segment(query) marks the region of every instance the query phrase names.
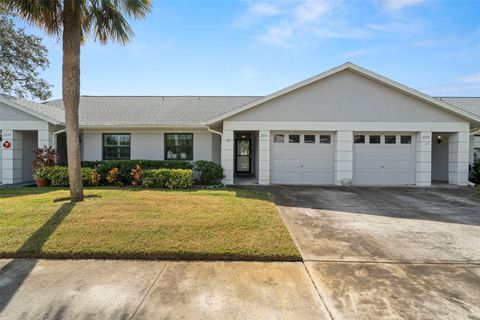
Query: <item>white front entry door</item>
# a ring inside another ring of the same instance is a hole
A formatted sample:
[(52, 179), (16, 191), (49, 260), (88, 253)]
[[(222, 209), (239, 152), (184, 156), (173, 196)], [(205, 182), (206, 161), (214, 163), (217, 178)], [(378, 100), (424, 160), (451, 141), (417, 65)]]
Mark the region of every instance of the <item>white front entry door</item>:
[(416, 159), (414, 134), (376, 133), (354, 133), (353, 158), (353, 184), (360, 185), (410, 185), (415, 184)]
[(333, 184), (334, 170), (334, 138), (332, 133), (305, 132), (301, 133), (275, 132), (271, 134), (271, 183), (276, 184), (311, 184), (315, 185), (328, 184)]

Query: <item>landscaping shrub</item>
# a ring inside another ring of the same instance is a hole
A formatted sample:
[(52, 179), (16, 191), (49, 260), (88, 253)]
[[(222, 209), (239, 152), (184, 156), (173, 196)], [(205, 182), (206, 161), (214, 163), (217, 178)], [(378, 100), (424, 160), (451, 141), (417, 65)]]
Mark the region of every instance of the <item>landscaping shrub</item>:
[(143, 181), (142, 186), (149, 188), (155, 187), (156, 188), (167, 188), (171, 189), (182, 188), (188, 188), (192, 186), (192, 169), (167, 169), (149, 169), (143, 171)]
[(107, 177), (109, 171), (116, 167), (119, 170), (118, 175), (118, 179), (122, 184), (127, 185), (132, 184), (132, 170), (139, 166), (142, 170), (167, 168), (176, 169), (193, 169), (193, 163), (185, 161), (167, 160), (112, 160), (108, 161), (82, 161), (82, 167), (95, 168), (101, 177), (101, 183), (107, 183), (106, 177)]
[(135, 168), (132, 169), (131, 173), (132, 181), (132, 185), (135, 186), (140, 186), (142, 183), (143, 172), (142, 168), (138, 165), (136, 165)]
[(195, 162), (194, 168), (197, 173), (196, 181), (200, 184), (206, 186), (217, 185), (221, 184), (222, 179), (224, 178), (223, 169), (220, 165), (214, 162), (201, 160)]
[(477, 184), (480, 184), (480, 159), (476, 159), (471, 170), (470, 177), (471, 181)]
[(112, 168), (108, 173), (106, 177), (107, 182), (112, 185), (119, 186), (123, 185), (122, 184), (122, 182), (118, 180), (119, 174), (120, 172), (118, 168)]
[[(38, 170), (37, 170), (36, 174), (40, 174), (50, 182), (51, 186), (69, 186), (68, 167), (58, 166), (49, 167), (44, 167)], [(82, 168), (81, 171), (82, 181), (84, 185), (89, 186), (94, 186), (98, 185), (99, 181), (99, 177), (95, 170), (90, 168)]]

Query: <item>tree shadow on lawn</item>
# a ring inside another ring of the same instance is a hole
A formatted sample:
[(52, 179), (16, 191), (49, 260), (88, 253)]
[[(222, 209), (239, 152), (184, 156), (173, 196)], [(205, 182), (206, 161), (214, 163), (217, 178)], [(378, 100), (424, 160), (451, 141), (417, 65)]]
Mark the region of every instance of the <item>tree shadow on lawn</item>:
[[(33, 233), (17, 251), (14, 255), (19, 258), (26, 258), (39, 257), (41, 254), (41, 249), (48, 239), (71, 211), (75, 207), (76, 203), (74, 202), (65, 202), (38, 230)], [(20, 288), (35, 266), (38, 260), (32, 260), (31, 262), (21, 266), (18, 260), (14, 259), (0, 269), (1, 280), (0, 285), (0, 312), (6, 307), (15, 294)], [(3, 283), (6, 283), (5, 287)]]
[(35, 195), (39, 195), (56, 191), (61, 190), (62, 190), (62, 188), (56, 187), (26, 187), (14, 188), (6, 187), (4, 188), (0, 188), (0, 199), (15, 197), (30, 196)]

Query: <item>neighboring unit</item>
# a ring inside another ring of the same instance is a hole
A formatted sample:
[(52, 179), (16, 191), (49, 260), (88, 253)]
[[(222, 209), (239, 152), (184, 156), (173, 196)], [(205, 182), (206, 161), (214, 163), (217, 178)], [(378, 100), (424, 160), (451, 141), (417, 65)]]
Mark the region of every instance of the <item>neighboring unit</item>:
[[(427, 186), (436, 181), (459, 185), (467, 185), (469, 167), (480, 148), (478, 132), (480, 125), (480, 98), (432, 97), (402, 85), (351, 63), (346, 63), (338, 67), (264, 97), (195, 97), (191, 96), (173, 97), (108, 97), (82, 96), (80, 100), (81, 156), (84, 161), (124, 159), (207, 160), (221, 163), (225, 172), (224, 184), (248, 183), (271, 184), (354, 185), (410, 185)], [(7, 146), (3, 146), (0, 167), (0, 183), (8, 184), (31, 181), (32, 149), (37, 146), (52, 145), (57, 148), (61, 162), (67, 162), (63, 102), (59, 100), (37, 103), (7, 96), (0, 96), (0, 127), (3, 143), (9, 139)]]

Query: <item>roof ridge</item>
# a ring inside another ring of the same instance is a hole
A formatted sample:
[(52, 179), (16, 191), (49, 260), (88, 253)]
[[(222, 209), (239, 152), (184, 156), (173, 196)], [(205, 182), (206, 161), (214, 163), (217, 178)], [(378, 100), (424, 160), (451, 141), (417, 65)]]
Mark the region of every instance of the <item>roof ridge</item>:
[[(81, 95), (81, 97), (262, 97), (264, 96), (258, 95)], [(54, 99), (57, 100), (63, 100), (61, 99)]]

